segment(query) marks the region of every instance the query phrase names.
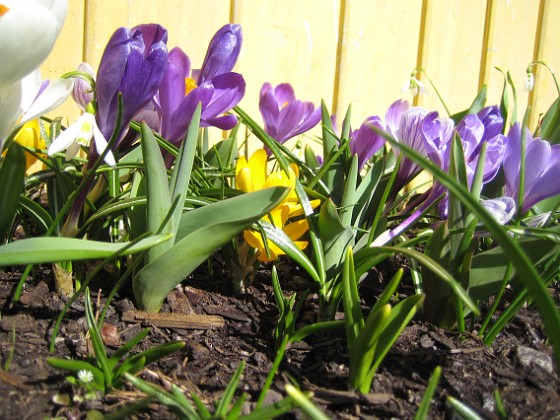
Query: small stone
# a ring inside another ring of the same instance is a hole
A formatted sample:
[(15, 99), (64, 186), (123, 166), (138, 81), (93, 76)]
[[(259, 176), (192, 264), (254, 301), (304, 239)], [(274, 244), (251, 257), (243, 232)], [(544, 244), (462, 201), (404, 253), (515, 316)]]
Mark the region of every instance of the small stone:
[(516, 356), (519, 362), (522, 366), (527, 367), (538, 366), (550, 374), (552, 374), (554, 370), (552, 360), (548, 355), (542, 352), (528, 347), (522, 346), (518, 346), (516, 349)]

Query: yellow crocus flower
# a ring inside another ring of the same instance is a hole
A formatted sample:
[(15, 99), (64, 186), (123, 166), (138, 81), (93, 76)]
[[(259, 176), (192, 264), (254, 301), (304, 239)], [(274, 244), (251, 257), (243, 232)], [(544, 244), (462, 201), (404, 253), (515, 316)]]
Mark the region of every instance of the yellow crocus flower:
[[(236, 182), (237, 188), (245, 192), (250, 192), (274, 186), (283, 186), (292, 189), (287, 197), (268, 215), (262, 219), (273, 224), (276, 228), (280, 229), (301, 249), (305, 249), (307, 242), (298, 240), (309, 230), (308, 222), (304, 219), (288, 222), (291, 218), (303, 214), (302, 207), (295, 191), (296, 181), (299, 176), (299, 170), (296, 164), (291, 164), (287, 173), (283, 171), (276, 171), (267, 175), (267, 155), (265, 149), (257, 149), (248, 160), (243, 155), (239, 158), (236, 168)], [(251, 230), (245, 230), (243, 235), (246, 242), (251, 246), (259, 251), (258, 259), (265, 262), (272, 261), (285, 253), (269, 240), (265, 248), (262, 236), (259, 232), (255, 232)], [(314, 200), (310, 203), (314, 209), (320, 204), (320, 200)], [(271, 254), (267, 255), (266, 248)]]

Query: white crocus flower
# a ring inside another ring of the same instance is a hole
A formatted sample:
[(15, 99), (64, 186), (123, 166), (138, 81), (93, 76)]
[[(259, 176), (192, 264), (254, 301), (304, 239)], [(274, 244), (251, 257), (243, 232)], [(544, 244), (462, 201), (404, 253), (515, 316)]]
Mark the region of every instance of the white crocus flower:
[(0, 0), (0, 57), (2, 57), (2, 64), (0, 68), (0, 83), (5, 85), (17, 82), (38, 68), (50, 53), (63, 26), (67, 11), (67, 0)]
[[(0, 66), (0, 153), (2, 149), (3, 143), (17, 125), (25, 123), (21, 118), (32, 105), (38, 94), (41, 82), (38, 68), (50, 53), (62, 28), (67, 11), (67, 0), (0, 0), (0, 55), (2, 62)], [(33, 115), (38, 116), (53, 109), (65, 100), (68, 95), (64, 92), (73, 81), (63, 81), (55, 84), (43, 92), (41, 100), (34, 107), (33, 112), (26, 115), (26, 121), (32, 120)], [(55, 98), (57, 92), (60, 93), (59, 88), (62, 88), (62, 94)]]
[[(50, 156), (63, 150), (66, 150), (66, 160), (70, 160), (76, 156), (81, 146), (90, 147), (91, 139), (93, 138), (97, 153), (100, 155), (104, 152), (108, 145), (107, 141), (99, 129), (95, 120), (95, 116), (91, 113), (85, 112), (75, 123), (70, 126), (59, 135), (48, 148), (48, 155)], [(111, 166), (116, 166), (116, 160), (110, 150), (105, 157), (105, 162)]]

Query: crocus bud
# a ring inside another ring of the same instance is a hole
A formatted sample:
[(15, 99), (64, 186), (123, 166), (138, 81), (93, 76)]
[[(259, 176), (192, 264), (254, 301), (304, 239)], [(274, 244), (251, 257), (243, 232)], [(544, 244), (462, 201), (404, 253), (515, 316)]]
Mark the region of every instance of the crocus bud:
[(203, 64), (198, 75), (197, 85), (200, 85), (206, 81), (211, 79), (216, 76), (230, 72), (234, 67), (239, 55), (242, 43), (242, 30), (240, 25), (236, 24), (227, 24), (220, 29), (214, 36), (210, 42)]
[[(74, 84), (72, 92), (72, 97), (79, 107), (85, 112), (87, 105), (93, 101), (94, 97), (93, 86), (87, 81), (81, 78), (77, 78)], [(84, 73), (91, 75), (93, 77), (95, 76), (93, 68), (87, 63), (83, 62), (78, 66), (77, 70)]]
[(106, 138), (110, 138), (115, 127), (118, 107), (118, 97), (122, 94), (123, 114), (119, 137), (139, 110), (143, 109), (154, 96), (159, 89), (163, 76), (168, 65), (167, 56), (167, 30), (157, 24), (139, 25), (132, 29), (120, 28), (114, 33), (106, 47), (100, 62), (96, 83), (96, 87), (98, 111), (96, 117), (99, 128)]

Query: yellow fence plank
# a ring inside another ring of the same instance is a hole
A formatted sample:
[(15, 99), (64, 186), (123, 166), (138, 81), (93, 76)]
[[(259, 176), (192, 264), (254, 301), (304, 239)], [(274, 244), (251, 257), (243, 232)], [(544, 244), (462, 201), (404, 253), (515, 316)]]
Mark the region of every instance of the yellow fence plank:
[(242, 25), (244, 32), (244, 42), (237, 68), (244, 76), (247, 82), (246, 94), (241, 104), (257, 121), (261, 122), (258, 106), (259, 93), (263, 83), (268, 82), (274, 85), (285, 82), (291, 83), (299, 99), (311, 101), (318, 105), (323, 98), (329, 105), (332, 100), (338, 31), (339, 1), (314, 0), (302, 1), (297, 0), (269, 1), (236, 0), (234, 4), (233, 20)]
[[(484, 33), (484, 21), (486, 10), (486, 2), (482, 0), (426, 0), (426, 8), (424, 38), (421, 47), (420, 65), (425, 69), (441, 94), (451, 113), (460, 111), (468, 107), (476, 95), (478, 88), (478, 78)], [(441, 115), (445, 115), (444, 109), (433, 89), (427, 85), (429, 94), (418, 97), (418, 104), (427, 108), (439, 110)]]
[[(544, 2), (543, 17), (540, 38), (540, 45), (538, 46), (537, 59), (543, 61), (555, 71), (560, 71), (560, 55), (558, 47), (558, 42), (560, 39), (560, 2), (555, 0)], [(548, 109), (552, 103), (558, 96), (558, 92), (551, 74), (541, 66), (535, 68), (535, 87), (532, 96), (532, 121), (531, 128), (537, 123), (539, 115), (544, 114)]]
[(374, 0), (347, 0), (346, 5), (342, 51), (340, 55), (337, 101), (334, 107), (341, 120), (349, 104), (352, 104), (353, 125), (357, 126), (361, 121), (372, 115), (384, 116), (386, 110), (391, 102), (403, 96), (402, 88), (416, 64), (422, 4), (421, 0), (406, 1)]
[(487, 60), (485, 64), (484, 81), (488, 87), (488, 104), (499, 103), (502, 94), (503, 84), (503, 75), (493, 68), (498, 67), (505, 71), (509, 70), (518, 91), (518, 119), (522, 119), (527, 103), (527, 95), (524, 90), (527, 65), (533, 60), (539, 8), (539, 0), (514, 1), (506, 0), (494, 0), (493, 4), (491, 28), (487, 48)]
[[(85, 4), (84, 0), (74, 0), (69, 2), (67, 18), (64, 25), (58, 40), (51, 54), (41, 67), (42, 78), (51, 80), (59, 77), (65, 73), (74, 70), (82, 61), (84, 30)], [(61, 106), (49, 114), (53, 117), (60, 116), (64, 116), (64, 122), (66, 125), (66, 120), (73, 122), (79, 115), (79, 110), (70, 98)]]

